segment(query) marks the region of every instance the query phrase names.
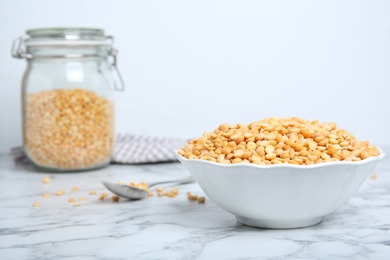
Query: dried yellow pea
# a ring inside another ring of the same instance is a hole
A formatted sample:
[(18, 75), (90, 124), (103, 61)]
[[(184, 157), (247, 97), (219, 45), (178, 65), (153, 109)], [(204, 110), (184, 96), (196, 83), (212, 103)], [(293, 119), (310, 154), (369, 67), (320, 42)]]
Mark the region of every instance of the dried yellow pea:
[(107, 196), (108, 198), (108, 193), (105, 192), (101, 194), (99, 198), (99, 200), (104, 200)]
[(62, 189), (58, 191), (54, 194), (57, 196), (61, 196), (65, 194), (65, 190)]
[(51, 178), (49, 177), (44, 177), (42, 181), (45, 185), (46, 184), (50, 182), (51, 180)]
[(197, 195), (193, 195), (192, 193), (188, 191), (187, 194), (187, 198), (192, 201), (194, 201), (198, 199), (198, 196)]
[(198, 197), (197, 201), (199, 202), (197, 203), (205, 203), (205, 197)]
[(42, 197), (45, 198), (49, 198), (50, 196), (50, 194), (49, 193), (46, 193), (42, 194)]

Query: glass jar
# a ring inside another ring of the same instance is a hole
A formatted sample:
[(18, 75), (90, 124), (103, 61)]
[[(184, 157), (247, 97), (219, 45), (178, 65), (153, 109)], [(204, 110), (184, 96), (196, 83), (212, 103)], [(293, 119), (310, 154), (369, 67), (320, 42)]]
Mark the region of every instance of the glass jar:
[(17, 58), (25, 58), (27, 62), (27, 67), (24, 74), (22, 83), (23, 139), (25, 152), (30, 161), (41, 170), (50, 171), (76, 171), (94, 169), (107, 165), (110, 161), (114, 143), (114, 113), (113, 90), (124, 90), (123, 81), (116, 67), (116, 51), (113, 47), (113, 37), (104, 35), (104, 31), (100, 29), (78, 28), (47, 28), (28, 30), (25, 35), (14, 40), (12, 48), (12, 55)]

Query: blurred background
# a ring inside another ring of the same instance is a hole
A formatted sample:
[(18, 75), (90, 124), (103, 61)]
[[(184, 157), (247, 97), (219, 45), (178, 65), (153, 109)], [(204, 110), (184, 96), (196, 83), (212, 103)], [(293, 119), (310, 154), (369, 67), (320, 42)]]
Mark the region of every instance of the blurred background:
[(26, 61), (13, 59), (10, 53), (12, 40), (25, 33), (26, 29), (42, 27), (99, 27), (115, 37), (115, 46), (119, 50), (118, 65), (126, 84), (126, 91), (115, 95), (117, 132), (166, 137), (192, 138), (200, 135), (206, 130), (213, 130), (221, 123), (248, 123), (271, 116), (285, 117), (290, 116), (336, 122), (338, 126), (347, 129), (361, 140), (369, 140), (376, 145), (389, 146), (390, 78), (390, 1), (313, 1), (309, 0), (301, 1), (127, 1), (123, 0), (109, 1), (68, 0), (64, 1), (37, 0), (32, 1), (13, 0), (1, 2), (0, 10), (0, 154), (8, 153), (10, 148), (22, 144), (21, 95), (21, 78), (26, 65)]

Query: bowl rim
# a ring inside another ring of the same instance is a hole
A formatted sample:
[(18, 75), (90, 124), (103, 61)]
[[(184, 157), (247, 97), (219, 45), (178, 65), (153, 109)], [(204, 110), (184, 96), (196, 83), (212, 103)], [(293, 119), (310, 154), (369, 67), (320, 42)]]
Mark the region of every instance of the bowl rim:
[(375, 161), (380, 160), (384, 158), (386, 154), (384, 152), (382, 148), (375, 146), (380, 150), (380, 154), (376, 156), (369, 157), (363, 160), (357, 161), (339, 161), (325, 162), (316, 164), (306, 165), (284, 164), (261, 165), (250, 163), (225, 164), (199, 159), (188, 159), (182, 156), (176, 152), (176, 156), (179, 161), (184, 162), (195, 162), (207, 164), (216, 166), (221, 167), (247, 167), (263, 169), (280, 168), (287, 168), (308, 169), (319, 168), (331, 166), (348, 165), (361, 165), (369, 163)]

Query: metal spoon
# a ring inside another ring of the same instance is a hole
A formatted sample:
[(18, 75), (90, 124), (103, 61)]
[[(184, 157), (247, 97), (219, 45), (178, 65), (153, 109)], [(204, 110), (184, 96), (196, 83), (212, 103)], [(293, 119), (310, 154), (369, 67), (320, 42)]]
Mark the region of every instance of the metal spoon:
[[(102, 181), (102, 184), (110, 191), (120, 197), (121, 197), (132, 200), (137, 200), (142, 199), (146, 197), (148, 193), (148, 191), (140, 188), (133, 187), (129, 185), (112, 183), (113, 182)], [(175, 183), (178, 185), (195, 182), (195, 179), (191, 176), (185, 178), (177, 180), (163, 181), (152, 183), (148, 185), (150, 187), (161, 184), (171, 183)]]

